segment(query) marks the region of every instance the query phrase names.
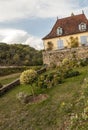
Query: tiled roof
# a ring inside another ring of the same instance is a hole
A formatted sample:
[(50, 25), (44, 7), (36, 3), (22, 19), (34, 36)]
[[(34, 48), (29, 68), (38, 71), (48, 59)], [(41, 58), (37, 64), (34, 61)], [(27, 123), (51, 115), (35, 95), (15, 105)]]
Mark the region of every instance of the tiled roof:
[[(57, 19), (57, 20), (50, 33), (43, 38), (44, 39), (42, 40), (47, 39), (58, 37), (69, 35), (79, 33), (83, 33), (81, 32), (80, 32), (79, 27), (78, 29), (79, 24), (84, 23), (86, 23), (87, 27), (87, 30), (85, 31), (88, 31), (88, 21), (85, 15), (86, 14), (80, 14), (78, 15), (72, 15), (72, 16), (60, 19)], [(56, 31), (58, 27), (61, 27), (63, 30), (63, 34), (59, 36), (57, 35), (57, 31)]]

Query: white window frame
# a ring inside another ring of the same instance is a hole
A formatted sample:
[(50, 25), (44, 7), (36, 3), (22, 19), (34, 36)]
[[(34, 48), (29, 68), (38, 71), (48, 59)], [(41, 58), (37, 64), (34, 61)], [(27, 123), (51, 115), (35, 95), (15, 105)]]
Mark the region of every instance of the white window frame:
[(87, 29), (86, 24), (87, 23), (83, 23), (79, 24), (79, 30), (81, 31), (85, 31)]
[(62, 35), (63, 33), (63, 29), (60, 27), (58, 27), (57, 30), (57, 35)]
[(88, 36), (80, 36), (80, 40), (82, 45), (88, 45), (87, 38)]
[(57, 45), (58, 49), (64, 49), (64, 45), (63, 40), (59, 39), (57, 42)]

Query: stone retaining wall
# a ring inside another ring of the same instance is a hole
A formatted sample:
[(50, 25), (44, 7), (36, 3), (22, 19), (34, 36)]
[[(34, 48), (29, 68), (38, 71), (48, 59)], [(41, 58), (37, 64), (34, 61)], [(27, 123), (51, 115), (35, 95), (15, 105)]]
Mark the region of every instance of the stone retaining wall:
[(65, 58), (72, 59), (75, 55), (76, 59), (79, 59), (88, 58), (88, 46), (84, 46), (82, 47), (67, 49), (66, 49), (51, 51), (44, 51), (43, 54), (43, 63), (49, 65), (50, 66), (52, 64), (59, 65), (63, 60)]

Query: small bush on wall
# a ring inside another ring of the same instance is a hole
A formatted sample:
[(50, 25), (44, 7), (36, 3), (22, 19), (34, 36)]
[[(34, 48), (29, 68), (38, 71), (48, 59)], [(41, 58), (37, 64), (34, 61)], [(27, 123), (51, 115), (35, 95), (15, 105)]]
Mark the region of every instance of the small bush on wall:
[(47, 50), (52, 50), (53, 48), (53, 43), (52, 42), (48, 42), (47, 45)]
[(78, 37), (70, 37), (68, 42), (68, 40), (67, 39), (68, 46), (72, 48), (80, 46), (79, 45)]

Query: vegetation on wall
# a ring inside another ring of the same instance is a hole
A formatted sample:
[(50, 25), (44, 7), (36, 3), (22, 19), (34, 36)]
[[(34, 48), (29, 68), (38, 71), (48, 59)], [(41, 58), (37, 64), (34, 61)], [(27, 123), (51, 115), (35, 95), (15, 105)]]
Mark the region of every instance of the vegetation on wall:
[(68, 42), (68, 40), (67, 39), (68, 46), (72, 48), (80, 46), (79, 45), (78, 37), (70, 37)]
[(47, 45), (47, 49), (48, 51), (53, 49), (53, 43), (52, 42), (48, 42)]
[(42, 63), (42, 51), (40, 51), (36, 50), (28, 45), (16, 44), (12, 44), (0, 43), (0, 66), (26, 66), (41, 65)]

